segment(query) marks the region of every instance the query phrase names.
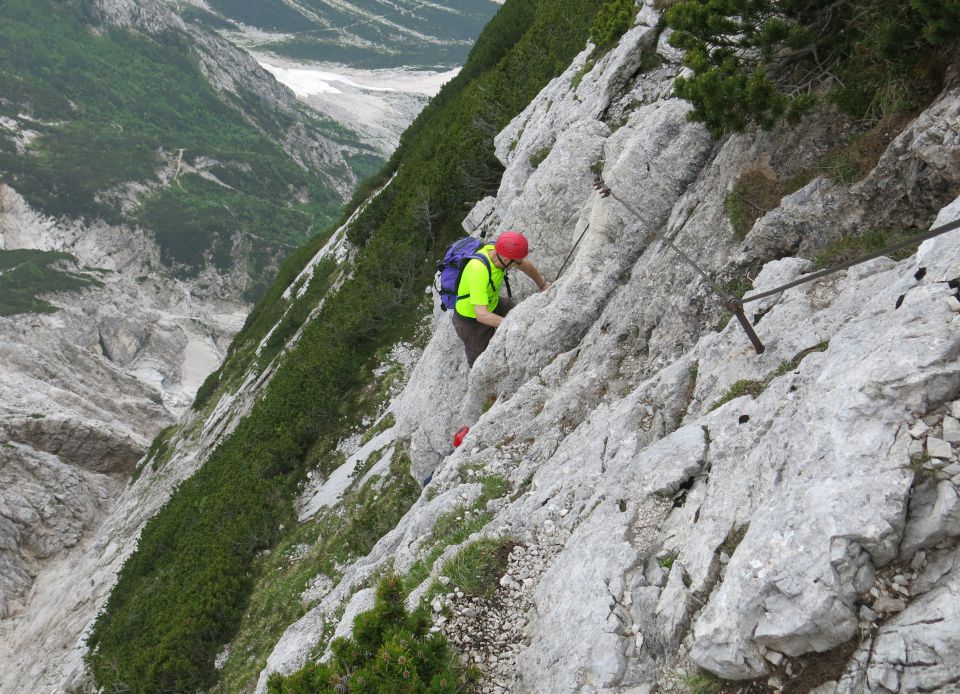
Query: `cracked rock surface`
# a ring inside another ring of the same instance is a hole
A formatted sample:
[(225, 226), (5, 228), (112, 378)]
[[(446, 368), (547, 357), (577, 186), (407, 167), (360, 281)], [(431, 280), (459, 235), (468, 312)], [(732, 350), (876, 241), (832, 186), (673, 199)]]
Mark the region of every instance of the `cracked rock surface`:
[[(521, 301), (470, 371), (446, 315), (435, 311), (433, 337), (392, 409), (418, 481), (433, 475), (425, 495), (369, 555), (354, 563), (316, 611), (288, 629), (261, 676), (260, 692), (270, 671), (295, 671), (322, 631), (320, 614), (331, 614), (380, 567), (404, 572), (425, 554), (423, 540), (438, 517), (477, 495), (476, 475), (495, 475), (508, 481), (511, 493), (486, 505), (493, 518), (480, 532), (442, 553), (408, 603), (415, 604), (460, 548), (482, 537), (510, 537), (546, 559), (525, 586), (510, 567), (496, 599), (483, 603), (445, 587), (435, 624), (487, 675), (483, 691), (571, 693), (685, 691), (684, 677), (701, 669), (772, 692), (794, 686), (822, 692), (936, 690), (960, 679), (954, 652), (960, 375), (960, 231), (927, 241), (907, 260), (881, 258), (745, 305), (766, 350), (759, 356), (707, 285), (655, 236), (667, 236), (714, 277), (741, 280), (748, 271), (754, 294), (796, 279), (811, 269), (811, 250), (886, 217), (927, 227), (960, 218), (960, 178), (947, 160), (960, 156), (954, 125), (960, 89), (951, 85), (892, 142), (872, 172), (851, 187), (818, 177), (761, 218), (743, 241), (733, 237), (723, 200), (745, 170), (810, 166), (824, 153), (800, 146), (789, 129), (711, 140), (671, 92), (677, 57), (663, 49), (664, 63), (649, 74), (638, 73), (635, 56), (653, 43), (656, 11), (649, 2), (620, 45), (583, 74), (587, 50), (495, 139), (506, 170), (498, 194), (481, 200), (463, 223), (469, 233), (491, 235), (517, 227), (530, 237), (532, 258), (550, 278), (583, 235), (560, 280), (545, 294), (516, 282)], [(639, 213), (592, 191), (593, 172), (601, 167), (604, 181)], [(452, 432), (471, 426), (461, 448), (451, 449)], [(808, 142), (826, 142), (837, 133), (807, 131)], [(520, 618), (504, 618), (501, 605), (520, 605)], [(529, 156), (550, 150), (535, 169)], [(896, 639), (902, 639), (911, 654), (906, 662)]]

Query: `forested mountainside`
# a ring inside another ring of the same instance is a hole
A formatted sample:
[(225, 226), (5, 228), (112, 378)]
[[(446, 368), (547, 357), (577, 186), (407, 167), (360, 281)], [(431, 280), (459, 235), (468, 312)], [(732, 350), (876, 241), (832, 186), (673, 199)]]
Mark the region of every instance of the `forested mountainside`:
[(380, 159), (345, 129), (300, 107), (291, 94), (258, 69), (250, 58), (206, 29), (182, 21), (161, 3), (63, 2), (31, 2), (12, 0), (3, 4), (0, 49), (0, 175), (40, 214), (141, 227), (151, 233), (159, 246), (162, 268), (178, 276), (193, 277), (209, 265), (224, 273), (237, 265), (249, 268), (248, 298), (259, 297), (271, 262), (329, 225), (359, 177), (372, 173)]
[(415, 0), (353, 0), (348, 2), (324, 0), (262, 0), (258, 2), (246, 2), (242, 0), (209, 0), (200, 3), (188, 0), (176, 3), (181, 16), (198, 21), (237, 40), (239, 44), (300, 60), (333, 62), (363, 68), (382, 68), (449, 69), (463, 64), (480, 30), (500, 6), (493, 0), (454, 0), (438, 3)]
[[(725, 307), (887, 243), (960, 220), (960, 87), (955, 30), (960, 11), (952, 2), (756, 3), (508, 0), (481, 35), (465, 67), (410, 127), (387, 166), (359, 190), (335, 230), (291, 255), (180, 425), (157, 439), (110, 521), (70, 567), (90, 580), (66, 596), (49, 584), (34, 591), (46, 610), (10, 632), (22, 651), (1, 661), (13, 692), (23, 681), (71, 690), (320, 692), (331, 691), (540, 692), (767, 691), (870, 692), (949, 691), (959, 682), (960, 562), (957, 483), (960, 479), (960, 231), (746, 303), (746, 316), (766, 348), (758, 352)], [(516, 282), (520, 303), (470, 370), (449, 320), (427, 290), (436, 258), (463, 230), (488, 237), (515, 228), (529, 236), (534, 260), (555, 285), (543, 294)], [(471, 431), (455, 451), (450, 439), (465, 424)], [(671, 244), (696, 259), (698, 271), (678, 257)], [(614, 195), (597, 195), (597, 175)]]

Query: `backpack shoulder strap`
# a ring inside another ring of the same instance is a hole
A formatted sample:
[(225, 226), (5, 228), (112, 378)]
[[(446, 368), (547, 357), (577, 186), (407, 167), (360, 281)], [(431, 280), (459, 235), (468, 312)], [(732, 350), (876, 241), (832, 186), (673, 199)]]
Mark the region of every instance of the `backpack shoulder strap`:
[(486, 268), (488, 273), (488, 282), (492, 285), (492, 271), (489, 257), (484, 253), (479, 250), (472, 257), (471, 255), (471, 259), (475, 259), (481, 261)]

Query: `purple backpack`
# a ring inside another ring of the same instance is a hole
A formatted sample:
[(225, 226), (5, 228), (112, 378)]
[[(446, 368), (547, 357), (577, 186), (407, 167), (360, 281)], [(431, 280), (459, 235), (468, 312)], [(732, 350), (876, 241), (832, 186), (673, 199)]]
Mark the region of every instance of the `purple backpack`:
[[(467, 298), (469, 294), (457, 296), (457, 290), (460, 286), (460, 279), (468, 262), (475, 258), (480, 261), (486, 266), (488, 275), (490, 272), (490, 260), (485, 253), (479, 252), (484, 244), (482, 240), (469, 237), (452, 242), (442, 260), (437, 260), (437, 277), (434, 281), (433, 287), (440, 296), (440, 308), (445, 311), (454, 308), (459, 300)], [(493, 278), (491, 274), (489, 283), (493, 284)]]
[[(443, 259), (436, 264), (437, 274), (434, 284), (434, 288), (440, 295), (442, 310), (454, 309), (458, 301), (470, 295), (457, 295), (464, 268), (470, 259), (478, 259), (484, 264), (488, 271), (488, 278), (492, 287), (492, 275), (489, 258), (479, 250), (487, 243), (483, 240), (467, 237), (454, 242), (448, 249)], [(507, 283), (508, 296), (512, 294), (508, 280)]]

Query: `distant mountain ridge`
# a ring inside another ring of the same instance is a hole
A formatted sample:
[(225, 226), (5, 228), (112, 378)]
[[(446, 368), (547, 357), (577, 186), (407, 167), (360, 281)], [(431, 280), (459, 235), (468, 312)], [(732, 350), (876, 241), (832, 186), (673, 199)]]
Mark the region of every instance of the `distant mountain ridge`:
[(245, 0), (188, 0), (174, 4), (182, 16), (202, 23), (219, 31), (252, 35), (253, 31), (267, 33), (256, 37), (256, 49), (298, 59), (337, 62), (363, 68), (413, 67), (427, 69), (446, 69), (462, 64), (481, 29), (500, 6), (492, 0), (453, 0), (443, 3), (427, 3), (416, 0), (355, 0), (348, 2), (325, 0), (267, 0), (260, 2)]

